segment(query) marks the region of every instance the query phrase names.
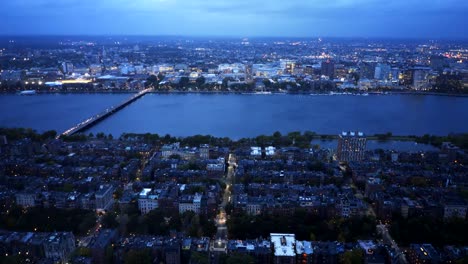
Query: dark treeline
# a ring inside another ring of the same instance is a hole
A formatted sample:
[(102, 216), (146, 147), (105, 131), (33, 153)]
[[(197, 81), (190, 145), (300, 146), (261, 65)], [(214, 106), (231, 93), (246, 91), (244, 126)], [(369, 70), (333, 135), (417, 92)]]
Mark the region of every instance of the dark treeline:
[(292, 215), (279, 214), (273, 215), (268, 214), (255, 216), (248, 215), (243, 212), (236, 212), (231, 215), (227, 222), (229, 230), (230, 236), (239, 239), (255, 239), (260, 237), (267, 238), (271, 232), (288, 233), (295, 233), (298, 240), (329, 241), (334, 241), (351, 242), (360, 239), (367, 239), (375, 236), (376, 219), (371, 217), (355, 217), (347, 219), (342, 218), (330, 219), (325, 219), (309, 213), (302, 209), (296, 209)]
[(171, 231), (183, 232), (186, 235), (194, 237), (200, 237), (205, 236), (212, 237), (216, 232), (216, 228), (212, 220), (206, 215), (198, 215), (191, 211), (184, 212), (183, 214), (180, 214), (176, 211), (167, 210), (160, 208), (155, 209), (144, 215), (140, 214), (136, 205), (130, 209), (118, 214), (111, 211), (104, 215), (101, 222), (103, 228), (117, 228), (121, 233), (126, 235), (134, 233), (145, 235), (156, 235), (169, 236)]
[(412, 243), (429, 243), (436, 246), (453, 245), (463, 246), (468, 244), (468, 222), (460, 218), (456, 218), (444, 220), (437, 219), (430, 217), (413, 217), (405, 219), (400, 216), (396, 216), (392, 222), (390, 231), (394, 239), (405, 246), (407, 246)]
[(6, 210), (0, 214), (0, 229), (31, 232), (29, 231), (47, 232), (64, 231), (73, 232), (74, 234), (83, 235), (87, 233), (96, 223), (96, 214), (92, 211), (77, 209), (68, 209), (46, 208), (36, 207), (25, 209), (18, 206), (12, 206), (10, 209)]
[[(184, 146), (197, 147), (203, 144), (209, 144), (213, 146), (219, 146), (235, 148), (238, 147), (254, 146), (266, 147), (264, 146), (286, 147), (293, 146), (301, 148), (318, 147), (309, 145), (313, 139), (318, 139), (327, 140), (336, 139), (338, 135), (321, 135), (311, 131), (302, 132), (297, 131), (284, 134), (278, 131), (270, 135), (261, 135), (251, 138), (242, 138), (238, 140), (233, 140), (227, 137), (216, 137), (209, 135), (197, 135), (185, 137), (176, 137), (168, 134), (162, 135), (148, 133), (144, 134), (132, 133), (125, 133), (120, 136), (119, 140), (139, 140), (153, 144), (167, 144), (179, 142)], [(376, 134), (370, 137), (374, 137), (379, 140), (402, 140), (412, 140), (418, 143), (429, 144), (439, 147), (445, 142), (450, 142), (463, 149), (468, 149), (468, 133), (452, 134), (445, 136), (438, 136), (426, 134), (422, 136), (417, 136), (411, 135), (406, 137), (400, 136), (394, 136), (389, 132), (384, 134)], [(53, 130), (46, 131), (41, 133), (29, 128), (0, 128), (0, 135), (5, 135), (8, 140), (16, 140), (28, 138), (36, 142), (40, 142), (56, 138), (57, 132)], [(114, 140), (113, 134), (105, 134), (101, 132), (95, 135), (91, 133), (87, 135), (83, 133), (76, 134), (68, 136), (60, 136), (64, 141), (71, 142), (84, 141), (91, 139)]]
[(309, 147), (310, 145), (310, 141), (318, 136), (316, 133), (308, 131), (303, 133), (299, 132), (291, 132), (283, 136), (280, 132), (276, 132), (272, 135), (261, 135), (254, 138), (242, 138), (238, 140), (233, 140), (227, 137), (216, 137), (208, 135), (197, 135), (186, 137), (174, 137), (169, 135), (161, 136), (157, 134), (137, 134), (127, 133), (122, 135), (121, 139), (125, 140), (136, 139), (143, 140), (150, 143), (162, 143), (166, 144), (171, 143), (178, 142), (182, 145), (186, 146), (197, 147), (203, 144), (208, 144), (217, 146), (234, 147), (249, 146), (256, 145), (261, 147), (270, 146), (270, 145), (280, 147), (286, 146)]

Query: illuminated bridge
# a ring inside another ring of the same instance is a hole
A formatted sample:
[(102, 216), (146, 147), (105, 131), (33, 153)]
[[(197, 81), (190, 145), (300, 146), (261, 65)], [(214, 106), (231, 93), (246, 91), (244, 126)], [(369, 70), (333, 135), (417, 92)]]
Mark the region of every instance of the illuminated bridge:
[(70, 128), (64, 132), (57, 137), (64, 136), (69, 136), (83, 131), (91, 127), (101, 121), (105, 119), (115, 113), (142, 97), (153, 90), (151, 87), (147, 89), (143, 90), (132, 96), (126, 100), (117, 105), (108, 108), (102, 112), (87, 119)]

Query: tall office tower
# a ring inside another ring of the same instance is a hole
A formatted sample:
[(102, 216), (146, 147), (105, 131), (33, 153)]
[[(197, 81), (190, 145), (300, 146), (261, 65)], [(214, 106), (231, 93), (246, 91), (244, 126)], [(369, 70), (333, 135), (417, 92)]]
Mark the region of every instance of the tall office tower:
[(430, 68), (426, 67), (414, 67), (413, 78), (413, 88), (416, 90), (421, 90), (427, 88), (428, 88), (429, 82), (428, 76), (429, 74)]
[(444, 70), (444, 67), (448, 66), (448, 64), (445, 57), (441, 56), (434, 56), (434, 55), (430, 57), (430, 61), (429, 62), (432, 69), (440, 72)]
[(62, 66), (62, 72), (65, 74), (69, 74), (73, 72), (74, 70), (74, 65), (70, 62), (63, 62), (61, 66)]
[(339, 161), (359, 161), (363, 160), (366, 148), (366, 142), (367, 140), (365, 136), (362, 132), (342, 132), (338, 139), (337, 156)]
[(107, 55), (107, 53), (104, 46), (102, 48), (102, 58), (105, 59)]
[(375, 75), (375, 71), (376, 63), (374, 62), (363, 62), (359, 65), (360, 71), (360, 75), (361, 79), (373, 79)]
[(391, 69), (391, 81), (393, 82), (397, 82), (399, 81), (400, 73), (401, 75), (401, 70), (399, 68), (395, 67)]
[(391, 66), (387, 64), (383, 64), (379, 63), (375, 68), (375, 73), (374, 78), (378, 80), (389, 80), (389, 79), (391, 72)]
[(335, 65), (333, 61), (328, 60), (326, 61), (322, 61), (321, 66), (321, 74), (325, 76), (327, 76), (331, 79), (335, 78), (334, 77), (335, 67)]

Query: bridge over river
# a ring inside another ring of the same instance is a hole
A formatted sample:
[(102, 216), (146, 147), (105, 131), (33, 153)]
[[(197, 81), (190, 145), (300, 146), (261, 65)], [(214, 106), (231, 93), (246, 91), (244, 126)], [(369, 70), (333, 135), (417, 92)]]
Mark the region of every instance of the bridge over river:
[(152, 88), (148, 88), (137, 93), (131, 96), (131, 97), (117, 105), (110, 107), (106, 109), (102, 112), (95, 115), (81, 122), (70, 128), (64, 132), (57, 137), (64, 136), (69, 136), (83, 131), (91, 127), (99, 122), (103, 120), (127, 106), (145, 95), (153, 90)]

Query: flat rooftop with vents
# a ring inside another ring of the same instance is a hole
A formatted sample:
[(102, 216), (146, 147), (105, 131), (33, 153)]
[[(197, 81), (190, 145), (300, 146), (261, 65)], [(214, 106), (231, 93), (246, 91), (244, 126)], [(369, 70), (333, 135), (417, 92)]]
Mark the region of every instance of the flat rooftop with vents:
[(270, 236), (271, 242), (274, 248), (274, 255), (278, 257), (294, 257), (295, 255), (295, 236), (296, 235), (292, 234), (271, 233)]

